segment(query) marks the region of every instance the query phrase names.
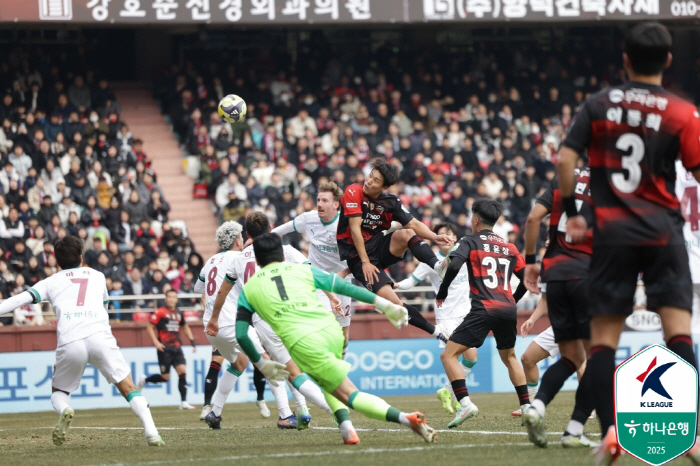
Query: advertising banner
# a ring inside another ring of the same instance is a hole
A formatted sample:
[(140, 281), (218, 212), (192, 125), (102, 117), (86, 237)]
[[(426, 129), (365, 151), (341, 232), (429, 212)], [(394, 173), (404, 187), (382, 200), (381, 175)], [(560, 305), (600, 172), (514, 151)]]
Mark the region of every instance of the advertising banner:
[[(368, 340), (351, 340), (346, 360), (351, 364), (350, 377), (359, 389), (377, 395), (431, 395), (447, 382), (440, 359), (441, 350), (436, 339), (420, 339)], [(53, 351), (0, 353), (0, 413), (50, 410), (51, 378), (55, 355)], [(471, 393), (490, 392), (512, 392), (513, 388), (506, 369), (499, 357), (493, 337), (489, 337), (478, 351), (478, 361), (466, 382)], [(71, 394), (71, 405), (77, 409), (124, 407), (128, 406), (117, 390), (104, 379), (94, 367), (88, 365), (78, 390)], [(200, 346), (195, 354), (190, 347), (183, 347), (187, 362), (188, 402), (198, 406), (202, 401), (204, 379), (209, 367), (210, 353), (208, 346)], [(121, 349), (136, 381), (141, 374), (151, 375), (159, 372), (155, 347)], [(661, 332), (625, 332), (622, 336), (616, 359), (619, 364), (644, 347), (664, 341)], [(177, 406), (180, 401), (176, 376), (173, 369), (170, 382), (156, 385), (148, 384), (143, 391), (148, 401), (152, 406)], [(252, 378), (252, 366), (248, 366), (229, 397), (228, 402), (255, 402), (256, 396)], [(535, 336), (517, 339), (516, 353), (519, 358)], [(563, 390), (576, 390), (577, 382), (575, 374), (564, 385)], [(549, 358), (539, 363), (540, 375), (557, 359)], [(696, 354), (700, 335), (694, 335)], [(265, 398), (272, 400), (269, 390)]]
[(0, 6), (0, 21), (33, 22), (53, 21), (57, 22), (122, 24), (234, 24), (249, 25), (304, 24), (359, 24), (363, 23), (384, 24), (456, 21), (473, 23), (488, 22), (540, 22), (547, 21), (624, 20), (677, 19), (698, 17), (698, 0), (3, 0)]

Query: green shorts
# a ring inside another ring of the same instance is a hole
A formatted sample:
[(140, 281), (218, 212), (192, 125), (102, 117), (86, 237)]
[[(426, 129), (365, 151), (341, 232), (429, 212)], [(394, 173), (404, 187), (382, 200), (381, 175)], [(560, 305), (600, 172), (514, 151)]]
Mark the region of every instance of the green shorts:
[(342, 351), (344, 343), (344, 338), (341, 327), (334, 322), (335, 325), (331, 325), (323, 329), (310, 333), (296, 343), (290, 350), (290, 354), (301, 370), (307, 374), (319, 384), (322, 389), (328, 393), (332, 393), (348, 375), (351, 365), (342, 359)]

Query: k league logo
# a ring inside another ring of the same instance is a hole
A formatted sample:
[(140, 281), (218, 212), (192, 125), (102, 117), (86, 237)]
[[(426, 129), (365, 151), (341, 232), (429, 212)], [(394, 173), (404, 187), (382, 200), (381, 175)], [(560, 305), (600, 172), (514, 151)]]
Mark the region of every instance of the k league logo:
[(630, 357), (616, 369), (614, 379), (615, 423), (618, 441), (623, 450), (636, 458), (653, 465), (661, 465), (687, 452), (695, 444), (696, 434), (698, 399), (698, 378), (696, 368), (664, 346), (656, 344), (645, 348)]

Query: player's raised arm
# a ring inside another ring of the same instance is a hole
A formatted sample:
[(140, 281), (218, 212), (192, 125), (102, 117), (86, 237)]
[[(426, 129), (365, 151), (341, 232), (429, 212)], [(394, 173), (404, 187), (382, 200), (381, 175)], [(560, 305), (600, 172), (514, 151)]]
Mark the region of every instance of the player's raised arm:
[(271, 230), (271, 232), (276, 234), (280, 236), (284, 236), (295, 231), (299, 233), (305, 233), (306, 219), (304, 213), (291, 220)]
[(402, 325), (408, 325), (408, 315), (407, 310), (403, 307), (395, 304), (363, 288), (347, 283), (335, 274), (323, 271), (312, 266), (311, 269), (316, 287), (326, 291), (330, 291), (356, 299), (356, 300), (375, 305), (387, 318), (394, 326), (400, 329)]
[(0, 305), (0, 315), (2, 315), (13, 311), (19, 307), (32, 303), (34, 301), (34, 297), (32, 295), (29, 291), (25, 291), (3, 301)]

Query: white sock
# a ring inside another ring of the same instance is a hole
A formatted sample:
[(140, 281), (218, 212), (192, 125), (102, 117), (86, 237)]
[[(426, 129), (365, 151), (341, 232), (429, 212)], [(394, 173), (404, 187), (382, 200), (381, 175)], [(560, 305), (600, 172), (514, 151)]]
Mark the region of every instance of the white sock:
[(238, 377), (227, 370), (223, 372), (223, 373), (217, 385), (217, 389), (212, 397), (212, 410), (216, 416), (220, 416), (224, 406), (230, 393), (238, 380)]
[(579, 436), (583, 434), (584, 426), (583, 424), (579, 422), (574, 420), (570, 420), (565, 431), (574, 436)]
[(334, 414), (326, 401), (322, 391), (319, 387), (310, 380), (307, 379), (300, 385), (299, 390), (303, 395), (305, 397), (315, 405), (332, 415)]
[(438, 260), (433, 267), (433, 269), (437, 272), (438, 272), (440, 267), (444, 261), (444, 259), (442, 260)]
[(62, 413), (69, 405), (68, 401), (70, 396), (64, 392), (60, 391), (54, 391), (51, 396), (51, 402), (54, 409), (58, 414), (62, 414)]
[(462, 407), (466, 407), (471, 403), (470, 398), (468, 395), (460, 400), (460, 404)]
[(280, 384), (276, 387), (271, 383), (269, 383), (270, 390), (275, 398), (276, 403), (280, 418), (285, 419), (293, 414), (289, 406), (289, 402), (287, 393), (286, 388), (284, 384)]
[(465, 375), (465, 379), (467, 379), (469, 375), (472, 370), (472, 368), (467, 367), (462, 364), (459, 365), (461, 365)]
[(298, 414), (302, 412), (307, 409), (307, 405), (306, 400), (303, 394), (295, 388), (294, 388), (293, 384), (288, 381), (286, 382), (289, 387), (295, 400), (296, 407), (296, 411)]
[(410, 425), (410, 422), (407, 417), (406, 413), (402, 412), (399, 415), (399, 420), (400, 424), (405, 425)]
[(544, 404), (541, 400), (537, 399), (533, 399), (535, 400), (531, 400), (531, 406), (536, 409), (539, 414), (543, 419), (545, 415), (545, 410), (546, 408)]
[(147, 438), (158, 434), (158, 431), (155, 425), (149, 408), (146, 399), (141, 395), (136, 395), (129, 402), (131, 408), (134, 413), (139, 419), (144, 429), (145, 435)]
[(530, 383), (528, 383), (527, 386), (528, 393), (530, 400), (534, 400), (538, 390), (538, 383), (537, 383), (533, 386), (530, 385)]

